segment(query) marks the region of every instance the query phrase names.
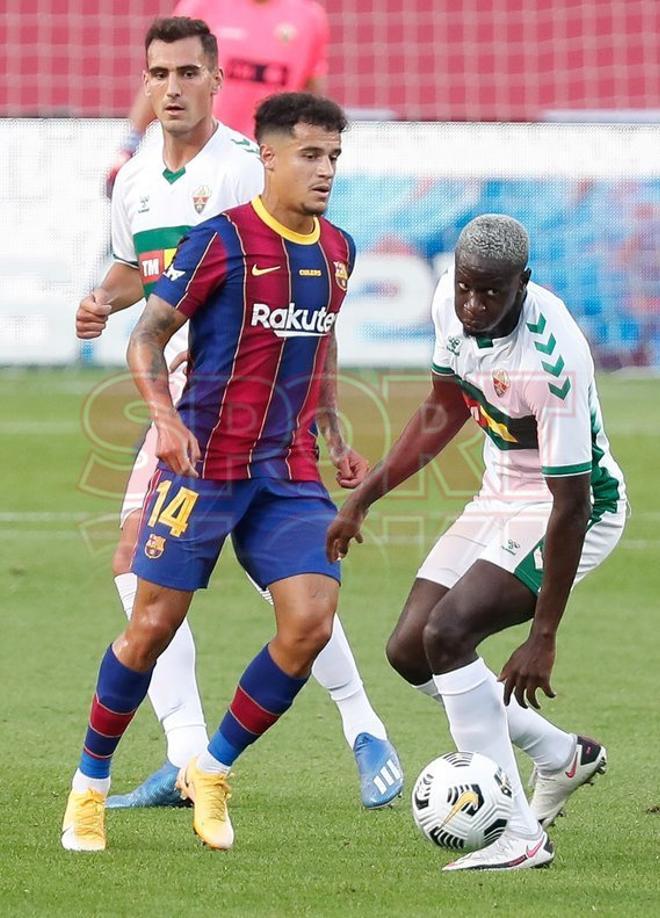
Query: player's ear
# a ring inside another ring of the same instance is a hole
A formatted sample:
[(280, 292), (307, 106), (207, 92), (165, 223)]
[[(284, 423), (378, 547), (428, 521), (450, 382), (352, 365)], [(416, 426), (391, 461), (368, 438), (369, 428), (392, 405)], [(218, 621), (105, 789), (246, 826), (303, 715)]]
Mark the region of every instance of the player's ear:
[(264, 142), (259, 147), (260, 157), (265, 169), (271, 172), (274, 166), (275, 151), (272, 145)]
[(144, 94), (148, 97), (152, 94), (150, 93), (149, 80), (149, 74), (145, 68), (142, 73)]
[(224, 73), (221, 67), (216, 67), (214, 71), (212, 71), (212, 95), (217, 94), (222, 88), (224, 81)]
[(520, 288), (521, 290), (525, 289), (531, 277), (531, 268), (527, 268), (522, 272), (521, 277), (521, 281)]

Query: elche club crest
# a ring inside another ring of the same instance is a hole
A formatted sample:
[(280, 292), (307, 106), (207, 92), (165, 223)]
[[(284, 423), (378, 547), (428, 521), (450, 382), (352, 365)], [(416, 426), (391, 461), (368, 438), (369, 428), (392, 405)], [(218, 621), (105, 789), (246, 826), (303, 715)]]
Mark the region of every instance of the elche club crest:
[(340, 261), (333, 262), (335, 273), (335, 279), (337, 284), (342, 291), (347, 291), (348, 281), (348, 272), (346, 264)]
[(510, 381), (508, 373), (503, 369), (495, 369), (492, 374), (493, 386), (498, 397), (504, 397), (510, 386)]
[(198, 214), (202, 212), (211, 196), (211, 190), (208, 186), (202, 185), (193, 192), (193, 204), (195, 209)]

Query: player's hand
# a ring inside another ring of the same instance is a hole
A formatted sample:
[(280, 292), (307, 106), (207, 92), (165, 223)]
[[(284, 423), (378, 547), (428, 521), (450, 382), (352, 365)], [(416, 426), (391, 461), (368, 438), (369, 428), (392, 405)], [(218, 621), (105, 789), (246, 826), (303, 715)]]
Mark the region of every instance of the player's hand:
[(166, 416), (158, 419), (155, 422), (158, 435), (156, 454), (175, 474), (188, 477), (198, 478), (199, 475), (195, 467), (201, 456), (201, 452), (197, 439), (181, 420), (175, 409)]
[(370, 469), (368, 460), (352, 448), (343, 447), (339, 449), (330, 449), (330, 458), (337, 469), (336, 480), (342, 488), (354, 489), (363, 481)]
[(555, 639), (531, 636), (513, 653), (499, 675), (499, 681), (504, 683), (504, 702), (508, 706), (512, 693), (522, 707), (527, 707), (527, 702), (537, 710), (540, 706), (536, 698), (536, 693), (540, 688), (548, 698), (554, 698), (555, 694), (550, 685), (550, 678), (555, 658)]
[(172, 373), (176, 371), (181, 365), (188, 362), (189, 354), (188, 350), (184, 350), (177, 354), (173, 361), (171, 363), (169, 367), (169, 372)]
[(99, 337), (107, 325), (108, 317), (112, 310), (107, 291), (99, 287), (82, 299), (76, 313), (76, 336), (81, 339), (93, 339)]
[(348, 552), (349, 546), (352, 539), (361, 544), (364, 540), (360, 530), (367, 511), (358, 503), (349, 498), (338, 512), (328, 529), (326, 539), (326, 552), (328, 559), (332, 562), (343, 559)]

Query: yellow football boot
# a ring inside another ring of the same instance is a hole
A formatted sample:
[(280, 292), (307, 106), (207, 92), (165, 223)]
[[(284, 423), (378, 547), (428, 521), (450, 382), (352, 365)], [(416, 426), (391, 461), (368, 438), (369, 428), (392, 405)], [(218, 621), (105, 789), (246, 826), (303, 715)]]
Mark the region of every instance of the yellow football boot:
[(178, 772), (177, 787), (184, 799), (190, 799), (194, 805), (193, 828), (205, 844), (214, 849), (227, 850), (233, 846), (234, 832), (228, 812), (227, 802), (231, 795), (227, 775), (207, 773), (197, 768), (197, 756)]
[(81, 792), (71, 791), (69, 796), (62, 827), (62, 845), (66, 850), (83, 851), (103, 851), (106, 846), (105, 824), (104, 820), (106, 795), (96, 791), (89, 789)]

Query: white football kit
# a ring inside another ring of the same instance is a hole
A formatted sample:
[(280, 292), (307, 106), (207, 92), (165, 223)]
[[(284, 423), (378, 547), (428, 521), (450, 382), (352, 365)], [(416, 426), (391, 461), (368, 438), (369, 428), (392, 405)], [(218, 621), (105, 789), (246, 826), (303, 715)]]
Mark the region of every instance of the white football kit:
[[(147, 297), (162, 272), (168, 269), (179, 241), (191, 227), (227, 209), (248, 202), (263, 190), (263, 169), (255, 142), (219, 123), (216, 131), (197, 155), (180, 170), (173, 172), (166, 167), (163, 158), (163, 133), (158, 126), (137, 154), (119, 171), (112, 198), (112, 238), (114, 259), (138, 269)], [(152, 425), (136, 458), (123, 502), (120, 519), (122, 526), (130, 512), (141, 509), (148, 484), (157, 464), (155, 452), (157, 436)], [(188, 349), (188, 328), (184, 325), (169, 341), (165, 351), (168, 367), (176, 357)], [(170, 390), (174, 404), (180, 399), (186, 379), (184, 363), (170, 377)]]
[(517, 329), (501, 338), (467, 336), (454, 308), (454, 270), (440, 278), (431, 309), (436, 332), (432, 372), (459, 384), (472, 416), (485, 433), (484, 455), (485, 471), (480, 492), (432, 549), (416, 575), (451, 588), (477, 559), (487, 560), (512, 573), (537, 594), (540, 590), (543, 573), (543, 541), (553, 500), (545, 478), (589, 474), (591, 478), (592, 510), (575, 583), (610, 554), (621, 536), (628, 508), (622, 473), (612, 456), (603, 425), (594, 376), (594, 365), (587, 342), (562, 300), (543, 287), (530, 282)]

